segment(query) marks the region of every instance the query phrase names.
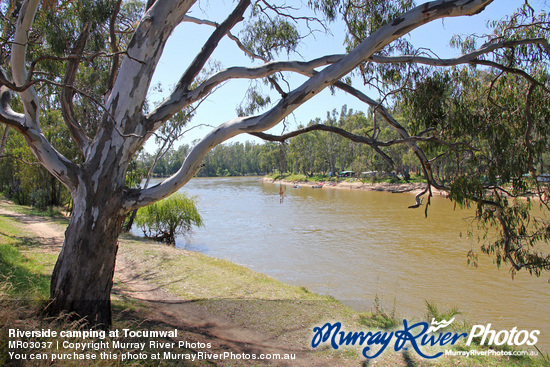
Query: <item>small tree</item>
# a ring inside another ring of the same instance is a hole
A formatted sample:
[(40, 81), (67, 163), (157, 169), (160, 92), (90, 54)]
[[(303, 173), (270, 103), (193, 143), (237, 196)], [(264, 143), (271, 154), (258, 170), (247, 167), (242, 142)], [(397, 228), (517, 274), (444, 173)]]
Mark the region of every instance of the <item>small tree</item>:
[(175, 246), (177, 235), (188, 233), (191, 229), (191, 225), (200, 226), (204, 225), (202, 219), (196, 207), (196, 200), (181, 193), (176, 193), (170, 197), (143, 208), (139, 209), (136, 219), (137, 226), (141, 228), (146, 236), (160, 242), (173, 245)]

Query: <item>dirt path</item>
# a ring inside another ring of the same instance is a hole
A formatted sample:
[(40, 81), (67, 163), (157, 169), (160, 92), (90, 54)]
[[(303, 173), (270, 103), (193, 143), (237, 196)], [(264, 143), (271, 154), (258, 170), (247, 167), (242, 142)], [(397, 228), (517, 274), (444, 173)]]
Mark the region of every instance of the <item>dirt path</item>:
[[(290, 338), (284, 335), (273, 335), (263, 330), (254, 330), (234, 322), (229, 318), (220, 315), (205, 307), (199, 302), (187, 301), (171, 294), (149, 280), (147, 274), (140, 273), (138, 264), (124, 256), (124, 251), (119, 251), (115, 272), (115, 285), (113, 289), (113, 298), (138, 300), (145, 305), (138, 318), (148, 320), (141, 327), (152, 328), (161, 324), (179, 330), (178, 339), (194, 343), (210, 343), (211, 348), (191, 348), (191, 352), (221, 353), (225, 352), (257, 354), (296, 354), (297, 359), (289, 363), (281, 361), (265, 360), (258, 364), (259, 361), (229, 360), (224, 361), (216, 360), (211, 362), (215, 365), (251, 365), (304, 366), (358, 366), (357, 361), (348, 361), (314, 353), (307, 348), (307, 342), (297, 342), (294, 336)], [(0, 215), (10, 217), (24, 224), (26, 231), (34, 234), (43, 245), (42, 250), (53, 253), (59, 253), (64, 239), (64, 226), (40, 217), (36, 217), (14, 212), (0, 207)]]

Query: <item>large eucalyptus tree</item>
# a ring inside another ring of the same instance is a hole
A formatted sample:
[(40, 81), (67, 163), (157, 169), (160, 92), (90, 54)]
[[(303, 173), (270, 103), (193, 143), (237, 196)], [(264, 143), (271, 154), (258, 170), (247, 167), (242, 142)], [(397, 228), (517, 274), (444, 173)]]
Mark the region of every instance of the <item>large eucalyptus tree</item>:
[[(0, 120), (23, 135), (38, 161), (69, 190), (74, 202), (74, 209), (65, 236), (65, 241), (52, 276), (50, 313), (71, 312), (87, 319), (91, 325), (108, 327), (111, 322), (110, 297), (117, 250), (117, 241), (125, 214), (167, 197), (185, 185), (200, 169), (201, 161), (213, 147), (239, 134), (253, 133), (268, 139), (275, 139), (262, 133), (278, 124), (296, 109), (328, 87), (340, 88), (374, 108), (401, 137), (399, 143), (408, 144), (422, 164), (430, 185), (438, 185), (432, 176), (429, 159), (418, 144), (427, 136), (413, 136), (395, 120), (382, 104), (341, 80), (354, 70), (365, 76), (386, 73), (385, 63), (395, 64), (399, 73), (406, 73), (403, 63), (422, 63), (446, 66), (464, 63), (482, 62), (483, 56), (519, 45), (542, 45), (548, 56), (548, 41), (527, 34), (516, 40), (495, 38), (477, 50), (466, 50), (462, 58), (447, 60), (395, 53), (408, 47), (399, 39), (412, 30), (436, 19), (472, 15), (482, 12), (493, 0), (440, 0), (412, 6), (411, 1), (347, 0), (311, 1), (308, 15), (300, 14), (305, 5), (293, 7), (284, 2), (264, 0), (239, 0), (221, 24), (190, 16), (190, 11), (200, 6), (196, 0), (149, 0), (138, 19), (130, 21), (121, 17), (121, 10), (132, 2), (79, 0), (62, 2), (31, 0), (11, 1), (1, 7), (5, 22), (10, 22), (3, 35), (0, 107)], [(246, 109), (250, 114), (226, 120), (207, 134), (193, 147), (177, 173), (155, 186), (142, 189), (131, 189), (125, 186), (125, 176), (130, 162), (140, 147), (176, 113), (204, 99), (220, 85), (234, 79), (266, 79), (279, 94), (279, 99), (267, 106), (264, 99), (262, 113), (253, 114), (254, 109)], [(212, 32), (185, 72), (174, 80), (177, 84), (166, 99), (147, 112), (145, 108), (149, 87), (167, 41), (176, 27), (183, 22), (192, 22), (212, 27)], [(321, 57), (308, 61), (274, 60), (281, 48), (291, 53), (302, 38), (300, 29), (310, 30), (311, 21), (326, 27), (330, 20), (337, 19), (340, 13), (348, 26), (348, 53)], [(82, 158), (76, 161), (67, 160), (42, 134), (41, 119), (44, 106), (39, 90), (43, 85), (55, 86), (64, 121)], [(263, 61), (260, 66), (236, 66), (224, 69), (205, 78), (199, 76), (224, 36), (233, 40), (249, 57)], [(67, 15), (67, 24), (72, 27), (72, 37), (57, 38), (58, 44), (47, 44), (40, 31), (53, 16)], [(78, 78), (83, 73), (90, 72), (90, 63), (107, 73), (101, 95), (86, 92)], [(308, 77), (301, 85), (284, 91), (277, 75), (282, 72), (300, 74)], [(370, 145), (379, 152), (386, 142), (378, 142), (375, 135), (359, 137), (349, 133), (347, 137)], [(242, 41), (230, 31), (245, 18), (248, 25), (243, 32)], [(311, 19), (311, 8), (324, 16), (325, 20)], [(81, 113), (79, 107), (86, 101), (89, 114)], [(56, 65), (57, 78), (53, 78), (51, 65)], [(511, 65), (504, 65), (501, 71), (510, 72)], [(534, 89), (544, 83), (534, 80)], [(93, 107), (96, 113), (90, 118), (89, 109)], [(347, 134), (325, 126), (330, 131)]]

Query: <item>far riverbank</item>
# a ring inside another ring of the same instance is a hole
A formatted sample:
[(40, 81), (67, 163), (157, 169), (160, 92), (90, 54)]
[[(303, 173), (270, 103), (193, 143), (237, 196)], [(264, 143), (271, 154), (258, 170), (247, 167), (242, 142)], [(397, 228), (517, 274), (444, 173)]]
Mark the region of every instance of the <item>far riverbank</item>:
[[(348, 181), (336, 182), (326, 181), (322, 182), (300, 181), (294, 181), (282, 179), (273, 179), (269, 177), (263, 177), (260, 181), (267, 183), (282, 184), (280, 185), (292, 186), (296, 188), (303, 188), (301, 187), (313, 188), (353, 190), (374, 191), (397, 193), (409, 193), (416, 194), (425, 189), (426, 185), (425, 183), (365, 183), (357, 179), (351, 179)], [(445, 196), (448, 192), (432, 189), (433, 194)]]

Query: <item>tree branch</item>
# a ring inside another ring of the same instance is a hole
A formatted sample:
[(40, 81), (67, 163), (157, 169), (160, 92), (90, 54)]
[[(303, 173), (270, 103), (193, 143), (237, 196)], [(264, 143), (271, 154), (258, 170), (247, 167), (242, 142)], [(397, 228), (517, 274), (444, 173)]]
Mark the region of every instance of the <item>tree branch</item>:
[(153, 122), (157, 125), (162, 123), (179, 110), (203, 98), (217, 86), (229, 80), (236, 79), (256, 79), (266, 77), (282, 71), (291, 71), (303, 74), (307, 74), (315, 68), (332, 64), (342, 59), (345, 55), (328, 55), (308, 62), (290, 61), (271, 62), (255, 67), (234, 67), (223, 70), (215, 74), (203, 82), (196, 88), (188, 92), (181, 89), (174, 90), (171, 95), (152, 111), (146, 118), (149, 123)]
[[(247, 55), (254, 59), (262, 60), (264, 62), (270, 62), (267, 58), (261, 56), (254, 53), (244, 46), (240, 39), (234, 35), (230, 32), (227, 32), (227, 36), (236, 43), (239, 48)], [(192, 23), (200, 25), (207, 25), (217, 27), (220, 25), (217, 23), (209, 20), (201, 19), (197, 18), (186, 15), (183, 21)]]
[(412, 140), (407, 130), (390, 114), (388, 110), (379, 103), (358, 90), (345, 83), (338, 81), (334, 85), (340, 89), (343, 90), (369, 105), (384, 118), (389, 125), (393, 128), (418, 158), (423, 168), (425, 177), (429, 184), (440, 190), (446, 190), (447, 188), (437, 182), (433, 176), (433, 173), (428, 159), (422, 149), (416, 144), (415, 140)]
[[(136, 136), (144, 136), (147, 129), (142, 123), (142, 112), (151, 80), (158, 63), (167, 40), (175, 27), (179, 24), (192, 5), (195, 0), (175, 0), (173, 1), (157, 1), (153, 2), (140, 21), (127, 47), (126, 55), (123, 59), (119, 69), (112, 89), (105, 102), (106, 109), (110, 111), (119, 130), (124, 134), (136, 134)], [(112, 121), (108, 116), (104, 116), (96, 134), (96, 139), (106, 132), (110, 134), (114, 132)], [(139, 148), (140, 138), (128, 142), (133, 148), (126, 151), (131, 155)], [(93, 140), (94, 147), (98, 140)]]
[(30, 162), (23, 159), (22, 158), (12, 154), (7, 154), (5, 155), (1, 154), (0, 157), (0, 159), (5, 158), (12, 158), (25, 164), (33, 166), (41, 166), (41, 163), (36, 161), (37, 162)]
[[(234, 136), (243, 133), (261, 132), (273, 127), (301, 105), (330, 85), (336, 82), (374, 54), (391, 42), (416, 28), (433, 20), (446, 17), (477, 14), (485, 8), (493, 0), (463, 0), (447, 1), (441, 0), (428, 3), (412, 9), (393, 21), (388, 23), (373, 33), (352, 51), (337, 62), (327, 67), (312, 77), (296, 89), (291, 92), (270, 110), (261, 115), (234, 119), (223, 124), (202, 139), (191, 151), (178, 172), (155, 187), (144, 190), (128, 190), (124, 199), (124, 210), (129, 211), (144, 206), (161, 199), (176, 191), (193, 177), (200, 168), (200, 164), (205, 155), (215, 146)], [(163, 107), (172, 104), (171, 108), (180, 103), (180, 109), (186, 106), (181, 101), (181, 95), (172, 95), (169, 102), (163, 103)], [(157, 116), (161, 117), (167, 115), (165, 111)], [(160, 114), (157, 109), (152, 115)]]
[(314, 124), (280, 136), (273, 135), (261, 132), (254, 132), (249, 134), (268, 141), (284, 142), (293, 137), (312, 131), (324, 131), (334, 133), (339, 135), (354, 142), (360, 143), (368, 145), (387, 161), (390, 166), (393, 167), (394, 163), (391, 157), (384, 153), (379, 147), (392, 145), (394, 144), (386, 144), (382, 142), (379, 142), (367, 136), (362, 136), (351, 133), (339, 127), (319, 124)]
[[(216, 30), (212, 34), (179, 81), (171, 95), (158, 107), (143, 122), (146, 131), (153, 132), (163, 123), (180, 110), (206, 95), (220, 83), (216, 84), (210, 84), (209, 88), (195, 100), (190, 100), (184, 97), (189, 91), (190, 85), (204, 66), (218, 45), (221, 40), (238, 22), (242, 21), (244, 13), (250, 4), (250, 0), (240, 0), (239, 3), (232, 12), (221, 25), (216, 26)], [(189, 21), (193, 20), (198, 22), (197, 18), (186, 16), (183, 18)], [(185, 101), (181, 103), (174, 105), (175, 99)], [(202, 21), (206, 24), (212, 25), (212, 22)]]
[(511, 265), (516, 271), (520, 270), (523, 266), (518, 265), (511, 255), (511, 243), (512, 239), (509, 226), (505, 219), (503, 214), (504, 208), (499, 203), (492, 201), (484, 199), (471, 199), (478, 202), (483, 205), (492, 207), (495, 211), (495, 215), (502, 228), (504, 243), (504, 258), (510, 261)]
[[(45, 168), (61, 182), (73, 193), (79, 185), (78, 176), (79, 168), (58, 152), (46, 139), (41, 131), (39, 121), (39, 101), (37, 93), (32, 86), (18, 93), (21, 99), (25, 111), (24, 115), (16, 113), (9, 106), (11, 95), (4, 84), (0, 89), (1, 93), (0, 97), (1, 113), (2, 122), (9, 124), (23, 134), (32, 152)], [(11, 56), (12, 74), (16, 85), (23, 85), (27, 82), (26, 55), (30, 32), (39, 4), (39, 0), (27, 0), (22, 4), (16, 26)], [(1, 79), (6, 79), (3, 71)]]
[(25, 115), (17, 112), (13, 111), (10, 105), (12, 94), (11, 89), (5, 84), (12, 84), (6, 80), (6, 76), (4, 70), (0, 67), (0, 120), (7, 125), (12, 126), (20, 130), (25, 128)]
[[(39, 4), (39, 0), (25, 0), (21, 7), (18, 18), (12, 48), (11, 59), (12, 73), (15, 84), (21, 86), (27, 83), (26, 55), (31, 29)], [(19, 92), (25, 111), (26, 116), (25, 121), (27, 125), (32, 124), (39, 129), (39, 99), (36, 92), (33, 88), (29, 88)]]
[(122, 0), (118, 0), (115, 5), (113, 12), (111, 16), (109, 27), (110, 37), (111, 50), (114, 55), (112, 62), (107, 91), (111, 91), (114, 85), (116, 79), (116, 75), (118, 70), (119, 64), (120, 59), (118, 55), (119, 50), (117, 41), (116, 30), (116, 19), (120, 11)]
[(519, 69), (504, 66), (493, 61), (479, 59), (480, 56), (485, 55), (496, 50), (504, 48), (508, 48), (521, 45), (532, 45), (537, 44), (543, 46), (550, 56), (550, 45), (549, 41), (543, 38), (531, 38), (526, 39), (484, 44), (476, 50), (470, 53), (454, 58), (443, 59), (412, 55), (392, 56), (386, 56), (374, 55), (368, 60), (378, 63), (414, 63), (435, 66), (452, 66), (464, 64), (472, 64), (489, 66), (511, 73), (520, 75), (530, 82), (542, 86), (550, 94), (550, 90), (547, 87), (524, 71)]
[(526, 72), (522, 70), (515, 68), (505, 66), (492, 61), (484, 60), (476, 60), (471, 63), (474, 63), (480, 65), (490, 66), (508, 73), (515, 74), (520, 76), (524, 78), (529, 82), (534, 85), (539, 86), (543, 89), (548, 93), (550, 93), (550, 89)]
[(67, 86), (73, 86), (80, 63), (80, 58), (85, 48), (91, 29), (91, 22), (87, 22), (84, 26), (71, 52), (75, 57), (70, 59), (67, 64), (64, 82), (65, 87), (61, 88), (61, 92), (60, 97), (61, 101), (62, 113), (65, 122), (72, 136), (81, 152), (85, 154), (87, 148), (89, 144), (90, 140), (82, 128), (80, 124), (76, 119), (74, 114), (73, 103), (74, 90)]
[(250, 0), (240, 0), (238, 4), (230, 15), (226, 19), (223, 23), (218, 26), (209, 38), (199, 53), (195, 58), (181, 78), (176, 88), (180, 88), (188, 91), (188, 89), (195, 78), (202, 69), (223, 37), (239, 22), (243, 20), (243, 15), (250, 4)]
[(550, 46), (549, 41), (544, 38), (529, 38), (525, 39), (499, 42), (495, 43), (486, 43), (476, 50), (466, 54), (453, 58), (449, 58), (445, 59), (441, 58), (434, 58), (423, 56), (410, 55), (392, 56), (373, 55), (369, 60), (378, 63), (417, 63), (435, 66), (451, 66), (469, 63), (477, 59), (478, 57), (502, 48), (508, 48), (516, 46), (537, 44), (542, 45), (550, 55)]

